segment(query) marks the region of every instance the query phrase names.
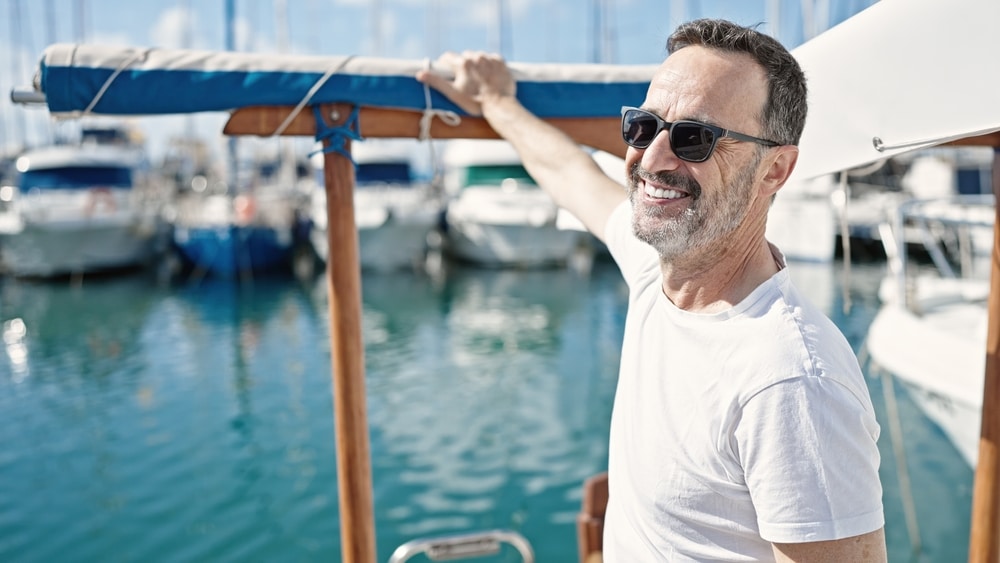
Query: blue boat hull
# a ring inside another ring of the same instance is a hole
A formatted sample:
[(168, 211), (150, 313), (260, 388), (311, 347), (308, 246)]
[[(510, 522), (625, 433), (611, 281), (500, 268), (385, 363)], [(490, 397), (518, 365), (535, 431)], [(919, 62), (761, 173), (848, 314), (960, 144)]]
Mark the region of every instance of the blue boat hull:
[(194, 272), (224, 279), (237, 279), (249, 274), (290, 273), (296, 238), (291, 229), (283, 230), (260, 226), (241, 226), (233, 224), (228, 226), (199, 228), (178, 228), (174, 234), (174, 245), (185, 266)]

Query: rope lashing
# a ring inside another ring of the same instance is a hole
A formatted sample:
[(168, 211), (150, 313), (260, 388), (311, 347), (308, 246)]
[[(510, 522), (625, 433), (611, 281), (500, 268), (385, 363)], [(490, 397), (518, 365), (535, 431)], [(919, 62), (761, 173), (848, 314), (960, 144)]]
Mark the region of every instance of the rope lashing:
[[(458, 126), (461, 122), (461, 118), (456, 112), (449, 110), (442, 110), (433, 108), (430, 87), (425, 83), (423, 87), (425, 102), (425, 107), (420, 122), (420, 130), (419, 139), (423, 141), (431, 139), (430, 130), (434, 117), (439, 117), (446, 124), (453, 127)], [(432, 69), (432, 65), (430, 59), (426, 59), (425, 67), (428, 71)]]
[(270, 136), (280, 136), (298, 115), (320, 89), (332, 76), (344, 68), (355, 56), (351, 55), (343, 59), (339, 64), (332, 68), (327, 70), (320, 78), (306, 93), (285, 119)]
[(349, 160), (356, 166), (351, 154), (346, 147), (348, 139), (359, 141), (363, 139), (360, 133), (359, 117), (361, 108), (354, 106), (350, 114), (343, 124), (332, 126), (327, 124), (318, 105), (312, 107), (316, 124), (316, 131), (315, 140), (319, 142), (329, 141), (329, 145), (317, 151), (311, 152), (310, 156), (319, 153), (335, 152)]

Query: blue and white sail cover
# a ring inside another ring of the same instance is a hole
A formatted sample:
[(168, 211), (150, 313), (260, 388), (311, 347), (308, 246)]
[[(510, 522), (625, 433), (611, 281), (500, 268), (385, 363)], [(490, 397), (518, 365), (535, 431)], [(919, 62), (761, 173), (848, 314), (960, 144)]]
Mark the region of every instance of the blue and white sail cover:
[[(428, 65), (427, 61), (348, 56), (283, 55), (254, 53), (129, 47), (86, 44), (53, 44), (44, 51), (34, 87), (44, 94), (51, 114), (68, 117), (84, 114), (121, 115), (145, 115), (235, 110), (250, 106), (275, 105), (294, 106), (307, 99), (309, 104), (346, 103), (370, 107), (417, 110), (427, 110), (425, 87), (414, 78), (417, 72)], [(656, 65), (547, 64), (511, 63), (522, 103), (542, 118), (571, 118), (618, 117), (621, 105), (638, 105), (644, 98)], [(437, 92), (430, 92), (433, 109), (461, 111)]]

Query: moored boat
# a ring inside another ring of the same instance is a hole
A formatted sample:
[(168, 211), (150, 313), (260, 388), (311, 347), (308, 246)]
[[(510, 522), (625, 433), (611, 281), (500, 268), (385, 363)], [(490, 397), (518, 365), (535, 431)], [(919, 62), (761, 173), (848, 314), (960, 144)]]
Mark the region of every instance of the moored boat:
[(179, 198), (174, 212), (173, 245), (192, 277), (208, 276), (234, 280), (251, 278), (256, 275), (291, 273), (296, 249), (306, 243), (303, 196), (293, 190), (266, 187), (242, 193), (187, 194)]
[(524, 168), (513, 148), (504, 141), (482, 140), (450, 141), (443, 157), (446, 177), (446, 189), (450, 197), (446, 210), (444, 246), (446, 253), (457, 259), (488, 267), (529, 267), (566, 266), (578, 252), (592, 253), (588, 235), (576, 229), (564, 229), (557, 225), (559, 210), (549, 196), (539, 188)]
[[(974, 236), (977, 231), (989, 235), (993, 229), (995, 204), (993, 196), (958, 196), (951, 198), (910, 201), (900, 206), (893, 227), (883, 226), (882, 236), (891, 270), (880, 291), (881, 306), (869, 329), (866, 347), (876, 367), (886, 370), (903, 384), (914, 400), (950, 439), (967, 463), (975, 467), (978, 453), (986, 356), (982, 352), (986, 345), (988, 281), (988, 258), (993, 243), (988, 237)], [(929, 268), (908, 258), (904, 232), (918, 231), (935, 266)]]
[[(428, 181), (420, 181), (415, 179), (413, 145), (374, 141), (355, 143), (351, 154), (356, 165), (355, 191), (353, 196), (356, 226), (358, 231), (360, 266), (365, 270), (388, 272), (406, 269), (423, 269), (430, 252), (436, 251), (433, 235), (439, 227), (443, 206), (441, 196)], [(311, 227), (310, 240), (318, 258), (325, 262), (328, 258), (326, 192), (321, 183), (312, 190), (310, 210)]]
[(158, 208), (137, 185), (142, 156), (133, 148), (93, 143), (49, 146), (26, 151), (16, 160), (16, 173), (10, 182), (0, 186), (0, 270), (15, 276), (42, 277), (96, 272), (144, 265), (162, 246), (166, 232)]

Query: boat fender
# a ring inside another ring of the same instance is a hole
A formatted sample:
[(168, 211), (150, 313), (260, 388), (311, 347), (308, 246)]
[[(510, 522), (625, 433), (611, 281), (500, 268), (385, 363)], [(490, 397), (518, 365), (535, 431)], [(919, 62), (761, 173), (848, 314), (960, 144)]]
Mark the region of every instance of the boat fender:
[(233, 203), (236, 220), (240, 224), (245, 225), (251, 223), (256, 214), (256, 205), (255, 200), (252, 196), (246, 195), (239, 195), (234, 198)]
[(89, 190), (87, 196), (84, 208), (85, 215), (91, 218), (99, 208), (109, 213), (115, 212), (117, 207), (114, 196), (110, 189), (106, 187), (97, 187)]

